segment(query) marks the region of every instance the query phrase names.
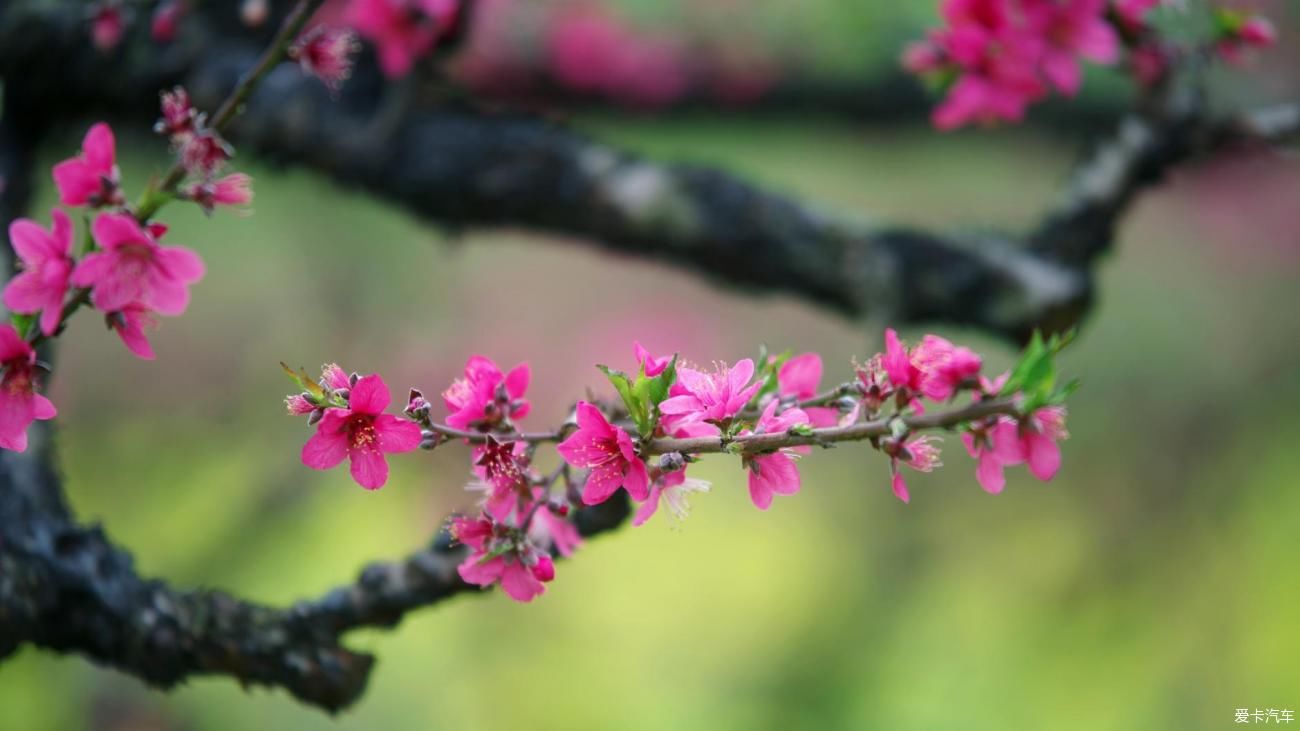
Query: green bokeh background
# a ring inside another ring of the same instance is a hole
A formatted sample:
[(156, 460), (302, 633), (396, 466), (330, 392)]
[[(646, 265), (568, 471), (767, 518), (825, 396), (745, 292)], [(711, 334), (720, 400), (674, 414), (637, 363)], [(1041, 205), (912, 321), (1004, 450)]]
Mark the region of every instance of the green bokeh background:
[[(365, 698), (334, 719), (276, 692), (242, 689), (226, 678), (200, 679), (166, 695), (84, 660), (27, 649), (0, 666), (0, 729), (103, 729), (1228, 729), (1235, 708), (1300, 708), (1300, 449), (1300, 302), (1299, 165), (1265, 154), (1180, 174), (1136, 205), (1099, 275), (1101, 300), (1063, 366), (1085, 383), (1072, 404), (1063, 472), (1046, 486), (1016, 470), (1002, 496), (983, 494), (955, 437), (945, 441), (948, 468), (912, 478), (911, 506), (891, 497), (885, 460), (864, 448), (836, 448), (803, 461), (804, 491), (763, 513), (751, 508), (734, 458), (712, 457), (697, 472), (715, 484), (680, 528), (661, 518), (590, 541), (535, 604), (522, 607), (497, 594), (461, 598), (411, 616), (396, 630), (358, 632), (350, 642), (381, 657)], [(847, 378), (851, 359), (875, 352), (884, 322), (850, 323), (788, 298), (739, 296), (675, 268), (605, 255), (579, 242), (505, 231), (446, 236), (375, 201), (302, 173), (269, 170), (251, 161), (258, 191), (254, 218), (169, 209), (170, 241), (198, 248), (210, 266), (184, 319), (163, 321), (156, 364), (136, 360), (90, 316), (77, 317), (64, 341), (53, 397), (59, 405), (62, 460), (73, 507), (134, 551), (140, 571), (186, 586), (215, 586), (280, 605), (350, 580), (367, 560), (399, 556), (426, 542), (446, 513), (468, 505), (466, 455), (454, 447), (397, 458), (389, 486), (369, 494), (339, 472), (313, 473), (297, 461), (305, 425), (283, 415), (280, 361), (382, 372), (396, 393), (411, 385), (438, 393), (473, 352), (533, 364), (534, 426), (558, 421), (572, 397), (602, 382), (592, 363), (628, 364), (632, 339), (704, 362), (752, 355), (758, 344), (822, 352), (830, 378)], [(830, 120), (687, 116), (640, 120), (611, 115), (577, 120), (595, 133), (661, 158), (716, 163), (796, 196), (905, 225), (1026, 228), (1048, 203), (1078, 150), (1026, 129), (941, 136), (924, 129), (871, 129)], [(125, 136), (124, 178), (135, 187), (166, 163), (156, 141)], [(941, 334), (977, 345), (998, 368), (1015, 357), (1007, 344), (946, 327)], [(43, 154), (52, 163), (76, 147), (69, 136)], [(53, 204), (47, 188), (35, 210)]]

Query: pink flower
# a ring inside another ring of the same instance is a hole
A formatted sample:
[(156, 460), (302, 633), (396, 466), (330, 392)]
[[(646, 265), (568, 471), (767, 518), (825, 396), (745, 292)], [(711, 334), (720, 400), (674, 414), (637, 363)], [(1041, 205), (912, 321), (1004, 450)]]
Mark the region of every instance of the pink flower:
[(923, 393), (926, 375), (920, 364), (915, 352), (905, 347), (891, 327), (885, 331), (886, 349), (880, 360), (881, 366), (895, 390), (906, 390), (908, 397)]
[[(530, 542), (539, 546), (552, 546), (561, 556), (568, 557), (583, 543), (576, 525), (554, 512), (551, 505), (546, 505), (538, 509), (529, 528), (528, 537)], [(534, 499), (544, 499), (543, 491), (539, 489), (534, 494)]]
[(921, 436), (893, 448), (891, 459), (891, 487), (895, 497), (907, 504), (910, 498), (905, 479), (899, 469), (900, 463), (922, 472), (930, 472), (943, 464), (939, 460), (940, 455), (939, 448), (932, 443), (932, 438), (928, 436)]
[(1238, 19), (1232, 16), (1236, 26), (1217, 42), (1216, 51), (1223, 60), (1232, 64), (1242, 63), (1244, 59), (1244, 51), (1248, 48), (1263, 48), (1271, 46), (1276, 42), (1276, 32), (1270, 21), (1262, 16), (1255, 15)]
[(944, 338), (934, 335), (926, 335), (914, 351), (911, 359), (921, 373), (920, 390), (926, 397), (936, 401), (946, 401), (962, 386), (977, 384), (982, 364), (980, 356), (970, 349), (954, 345)]
[(685, 469), (663, 474), (652, 483), (648, 499), (640, 505), (633, 518), (633, 527), (642, 525), (655, 515), (661, 501), (678, 521), (684, 520), (689, 512), (688, 496), (693, 493), (710, 491), (709, 482), (686, 477)]
[(976, 429), (961, 436), (962, 440), (970, 456), (977, 460), (976, 477), (982, 488), (991, 494), (998, 494), (1004, 489), (1005, 483), (1004, 467), (1024, 462), (1023, 451), (1015, 422), (1006, 418), (1000, 418), (990, 427)]
[(243, 173), (233, 173), (215, 181), (195, 182), (185, 190), (186, 196), (200, 205), (204, 212), (210, 214), (217, 205), (231, 206), (248, 205), (252, 200), (251, 177)]
[(342, 369), (338, 364), (332, 363), (322, 365), (322, 371), (321, 382), (326, 388), (336, 392), (349, 390), (353, 385), (353, 380), (344, 369)]
[(900, 471), (896, 469), (892, 472), (891, 485), (891, 489), (894, 495), (905, 504), (910, 502), (910, 496), (905, 479)]
[(92, 9), (91, 24), (91, 30), (92, 40), (95, 48), (102, 52), (110, 51), (119, 44), (123, 36), (125, 28), (125, 20), (120, 0), (103, 0)]
[(1046, 93), (1035, 68), (1041, 42), (1022, 28), (1012, 23), (1007, 0), (946, 0), (941, 9), (949, 27), (931, 35), (943, 58), (949, 59), (960, 75), (944, 101), (934, 110), (932, 121), (940, 130), (949, 130), (971, 122), (1020, 121), (1028, 104)]
[(182, 141), (194, 132), (197, 115), (197, 111), (193, 108), (188, 92), (181, 86), (177, 86), (171, 91), (165, 91), (160, 93), (160, 105), (162, 117), (155, 123), (154, 129), (156, 133), (165, 135), (176, 141)]
[(145, 327), (152, 329), (157, 325), (150, 309), (139, 303), (131, 303), (120, 310), (106, 314), (106, 322), (119, 336), (125, 346), (138, 357), (145, 360), (155, 360), (155, 354), (145, 333)]
[(500, 530), (499, 525), (484, 519), (455, 518), (451, 527), (452, 536), (471, 549), (471, 553), (458, 567), (458, 573), (466, 583), (482, 586), (490, 586), (499, 582), (506, 594), (516, 601), (526, 603), (545, 592), (545, 583), (554, 579), (554, 566), (550, 556), (538, 550), (528, 542), (513, 536), (509, 530)]
[(531, 377), (530, 367), (526, 362), (518, 365), (507, 374), (503, 374), (493, 360), (476, 354), (467, 361), (463, 378), (456, 379), (442, 395), (445, 403), (451, 414), (446, 420), (448, 425), (458, 429), (475, 428), (489, 430), (506, 419), (523, 419), (530, 411), (530, 403), (523, 398)]
[(119, 205), (122, 201), (118, 188), (119, 172), (115, 162), (115, 140), (110, 127), (102, 122), (91, 126), (83, 141), (81, 153), (77, 157), (62, 161), (53, 167), (52, 174), (63, 205), (76, 207), (86, 205), (97, 207), (108, 205)]
[(610, 423), (599, 409), (583, 400), (577, 404), (576, 415), (578, 430), (557, 446), (557, 450), (567, 463), (576, 467), (589, 469), (589, 474), (583, 489), (583, 502), (589, 506), (604, 502), (622, 486), (637, 502), (649, 499), (648, 473), (644, 462), (637, 456), (633, 441), (626, 431)]
[[(808, 400), (816, 397), (823, 372), (823, 361), (817, 353), (805, 353), (794, 357), (786, 361), (779, 370), (777, 375), (779, 396), (786, 399), (801, 400)], [(839, 409), (826, 407), (808, 407), (803, 409), (811, 424), (818, 428), (834, 426), (840, 422)]]
[(662, 356), (657, 358), (652, 356), (649, 351), (642, 346), (639, 342), (634, 342), (634, 352), (637, 360), (640, 367), (648, 378), (653, 378), (658, 376), (666, 369), (673, 359), (673, 355)]
[(547, 39), (547, 51), (551, 71), (562, 85), (579, 92), (593, 92), (606, 90), (613, 72), (613, 60), (619, 57), (622, 49), (634, 41), (615, 20), (600, 12), (578, 11), (561, 14), (551, 25)]
[[(773, 453), (754, 456), (746, 456), (743, 461), (749, 471), (748, 486), (752, 502), (761, 510), (768, 510), (775, 495), (791, 495), (797, 493), (801, 486), (800, 476), (795, 462), (797, 453), (795, 449), (783, 448)], [(798, 408), (787, 409), (779, 415), (775, 413), (778, 403), (772, 400), (763, 411), (752, 433), (782, 433), (797, 425), (808, 423), (808, 416)]]
[(191, 174), (203, 177), (209, 176), (221, 169), (234, 153), (233, 148), (214, 131), (205, 129), (194, 133), (180, 140), (180, 160), (185, 169)]
[(484, 511), (498, 521), (504, 521), (519, 504), (521, 498), (527, 498), (531, 493), (529, 486), (529, 463), (526, 456), (526, 444), (520, 441), (503, 443), (490, 438), (487, 443), (474, 449), (474, 473), (483, 481), (486, 488)]
[(48, 336), (54, 334), (62, 319), (63, 305), (74, 263), (70, 255), (73, 232), (72, 223), (62, 210), (52, 209), (52, 229), (48, 231), (30, 219), (18, 219), (11, 224), (9, 230), (10, 241), (23, 266), (22, 272), (13, 278), (3, 290), (4, 305), (14, 312), (26, 314), (41, 312), (40, 324), (42, 332)]
[(1151, 87), (1166, 78), (1170, 68), (1170, 52), (1157, 42), (1140, 44), (1131, 51), (1129, 59), (1129, 67), (1139, 84), (1144, 87)]
[(182, 0), (163, 0), (155, 9), (151, 24), (151, 36), (154, 41), (161, 43), (167, 43), (173, 41), (176, 35), (178, 22), (186, 9)]
[(290, 415), (297, 416), (303, 416), (311, 414), (315, 412), (317, 408), (306, 396), (300, 393), (287, 396), (285, 400), (287, 410)]
[(28, 444), (27, 429), (34, 420), (47, 420), (53, 418), (57, 412), (53, 404), (45, 397), (35, 392), (36, 353), (28, 342), (21, 337), (10, 324), (0, 325), (0, 368), (3, 374), (0, 378), (0, 448), (20, 452), (24, 452)]
[(97, 309), (107, 312), (121, 311), (130, 304), (137, 303), (165, 315), (179, 315), (186, 309), (189, 299), (188, 286), (200, 280), (204, 274), (204, 264), (195, 252), (185, 248), (159, 245), (151, 232), (143, 230), (133, 216), (123, 213), (101, 213), (92, 224), (92, 235), (102, 250), (87, 254), (72, 273), (72, 283), (79, 287), (92, 287), (91, 301)]
[(289, 50), (289, 57), (297, 60), (305, 72), (320, 79), (331, 92), (336, 92), (344, 81), (350, 77), (353, 64), (353, 58), (359, 47), (355, 34), (351, 30), (344, 28), (329, 28), (319, 26), (305, 33)]
[(758, 382), (750, 384), (755, 368), (751, 359), (743, 359), (729, 369), (722, 363), (714, 373), (708, 374), (686, 367), (677, 368), (677, 381), (670, 390), (671, 397), (659, 404), (660, 411), (674, 425), (685, 422), (702, 421), (722, 424), (727, 422), (744, 408), (762, 384)]
[(939, 45), (929, 40), (913, 42), (906, 46), (901, 56), (900, 61), (904, 69), (912, 74), (921, 75), (944, 70), (949, 67), (951, 61)]
[(1061, 454), (1057, 442), (1066, 439), (1069, 435), (1065, 427), (1066, 409), (1062, 406), (1053, 406), (1039, 409), (1032, 414), (1027, 422), (1020, 425), (1019, 434), (1024, 457), (1031, 474), (1038, 479), (1044, 481), (1050, 481), (1059, 469), (1061, 462)]
[(1164, 2), (1164, 0), (1114, 0), (1114, 6), (1115, 12), (1128, 31), (1135, 32), (1143, 28), (1146, 24), (1146, 16), (1150, 11)]
[(364, 37), (376, 44), (381, 70), (391, 78), (405, 75), (417, 60), (431, 51), (440, 35), (450, 24), (459, 10), (457, 0), (353, 0), (348, 10), (348, 22)]
[(1020, 0), (1031, 31), (1036, 34), (1043, 44), (1039, 61), (1043, 73), (1056, 88), (1066, 95), (1074, 95), (1081, 85), (1082, 75), (1077, 58), (1081, 57), (1102, 64), (1114, 64), (1118, 58), (1120, 45), (1118, 36), (1106, 18), (1107, 0), (1072, 0), (1062, 3), (1051, 0)]
[(358, 484), (367, 489), (378, 489), (387, 482), (388, 466), (384, 454), (408, 452), (417, 448), (421, 440), (421, 429), (414, 423), (383, 412), (391, 400), (388, 388), (381, 377), (375, 374), (359, 379), (350, 391), (348, 408), (327, 408), (317, 430), (303, 447), (301, 457), (304, 464), (312, 469), (325, 470), (337, 466), (345, 457), (349, 458), (351, 475)]

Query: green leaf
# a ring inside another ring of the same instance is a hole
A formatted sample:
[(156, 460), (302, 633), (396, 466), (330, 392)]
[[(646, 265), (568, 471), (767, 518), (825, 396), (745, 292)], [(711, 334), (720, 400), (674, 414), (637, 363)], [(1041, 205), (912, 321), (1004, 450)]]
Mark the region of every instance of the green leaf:
[(789, 429), (789, 433), (800, 436), (807, 437), (813, 436), (814, 428), (809, 424), (803, 423), (805, 424), (796, 424)]
[(15, 331), (23, 338), (27, 338), (36, 322), (37, 318), (36, 314), (22, 314), (12, 313), (10, 317), (10, 321)]
[(282, 369), (290, 379), (294, 381), (303, 392), (308, 393), (318, 404), (324, 397), (325, 393), (323, 387), (318, 383), (303, 369), (295, 371), (281, 360), (280, 365)]
[(637, 388), (645, 378), (641, 375), (635, 385), (626, 373), (600, 365), (596, 367), (604, 373), (619, 394), (629, 414), (642, 436), (648, 436), (653, 430), (650, 415), (650, 408), (645, 397), (645, 387)]

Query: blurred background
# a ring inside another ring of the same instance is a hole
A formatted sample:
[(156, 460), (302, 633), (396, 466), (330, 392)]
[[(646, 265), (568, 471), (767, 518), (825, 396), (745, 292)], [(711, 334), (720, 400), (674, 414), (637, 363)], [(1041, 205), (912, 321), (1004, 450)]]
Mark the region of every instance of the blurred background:
[[(733, 458), (709, 458), (695, 474), (715, 483), (680, 527), (664, 518), (591, 540), (534, 605), (518, 605), (497, 594), (459, 599), (412, 615), (397, 630), (357, 632), (349, 640), (381, 658), (364, 699), (334, 719), (276, 692), (243, 690), (227, 678), (201, 679), (166, 695), (82, 660), (27, 649), (0, 666), (0, 729), (864, 729), (1228, 729), (1237, 708), (1300, 708), (1300, 449), (1300, 226), (1300, 159), (1261, 151), (1184, 170), (1133, 208), (1100, 275), (1101, 300), (1063, 365), (1084, 382), (1072, 405), (1063, 471), (1046, 485), (1015, 469), (1002, 496), (985, 495), (955, 437), (945, 443), (948, 468), (910, 477), (911, 506), (891, 497), (886, 460), (862, 447), (821, 452), (803, 462), (804, 492), (755, 511)], [(453, 447), (393, 459), (394, 479), (375, 494), (358, 489), (343, 471), (311, 472), (297, 458), (308, 429), (282, 412), (287, 386), (276, 361), (381, 372), (397, 393), (409, 386), (440, 393), (474, 352), (533, 366), (533, 426), (555, 424), (582, 389), (605, 387), (593, 364), (630, 365), (632, 339), (703, 362), (752, 356), (759, 345), (821, 352), (836, 383), (879, 347), (884, 322), (847, 322), (792, 299), (738, 296), (676, 269), (605, 255), (574, 242), (500, 230), (449, 237), (379, 203), (309, 175), (239, 161), (257, 180), (254, 218), (169, 209), (170, 241), (199, 249), (210, 267), (187, 314), (156, 332), (157, 363), (137, 361), (92, 317), (74, 319), (53, 387), (69, 496), (82, 519), (101, 520), (147, 574), (282, 605), (351, 579), (366, 561), (401, 556), (427, 541), (447, 512), (468, 506), (466, 453)], [(585, 93), (572, 124), (659, 159), (710, 163), (827, 206), (911, 226), (1024, 228), (1033, 223), (1083, 148), (1080, 140), (1043, 125), (940, 136), (920, 118), (881, 124), (824, 111), (761, 108), (762, 93), (681, 109), (639, 95), (600, 105), (545, 52), (548, 23), (577, 12), (611, 19), (686, 68), (713, 68), (691, 58), (728, 58), (757, 79), (814, 78), (849, 86), (894, 73), (897, 50), (933, 20), (935, 2), (834, 2), (734, 2), (496, 3), (458, 72), (474, 83), (520, 90), (524, 76)], [(1219, 99), (1271, 99), (1296, 90), (1295, 4), (1271, 4), (1283, 42), (1254, 72), (1218, 77)], [(161, 141), (122, 132), (123, 178), (133, 191), (168, 162)], [(978, 346), (998, 368), (1016, 357), (1008, 344), (944, 327), (940, 334)], [(1108, 105), (1129, 92), (1101, 73), (1079, 104)], [(72, 129), (42, 153), (47, 166), (74, 151), (82, 129)], [(48, 182), (33, 212), (55, 202)]]

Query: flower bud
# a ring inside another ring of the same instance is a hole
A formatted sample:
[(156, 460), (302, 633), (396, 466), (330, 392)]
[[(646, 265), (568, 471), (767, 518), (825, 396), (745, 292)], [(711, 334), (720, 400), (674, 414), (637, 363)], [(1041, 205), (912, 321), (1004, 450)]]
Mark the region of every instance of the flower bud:
[(543, 555), (538, 558), (536, 565), (531, 566), (531, 571), (536, 579), (542, 582), (549, 582), (553, 580), (555, 575), (554, 565), (552, 560), (549, 556)]
[(661, 456), (659, 460), (659, 468), (662, 472), (667, 473), (676, 472), (686, 468), (686, 459), (680, 452), (671, 452)]

